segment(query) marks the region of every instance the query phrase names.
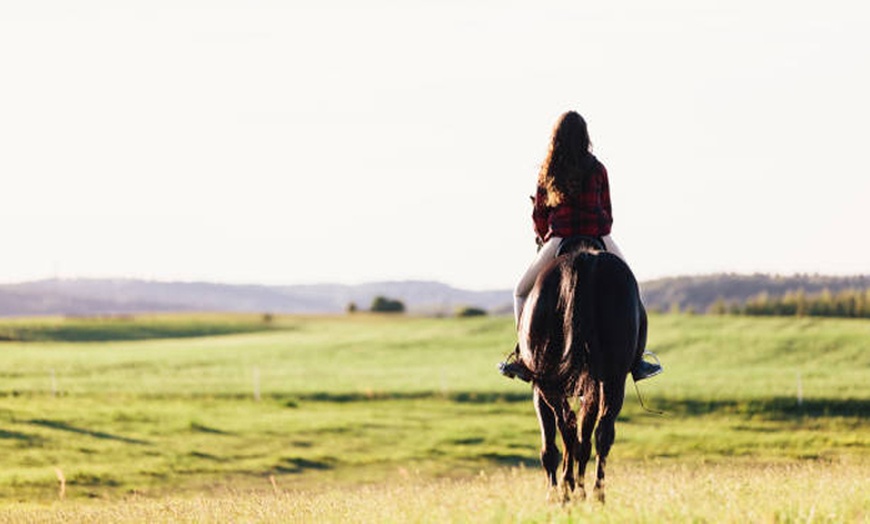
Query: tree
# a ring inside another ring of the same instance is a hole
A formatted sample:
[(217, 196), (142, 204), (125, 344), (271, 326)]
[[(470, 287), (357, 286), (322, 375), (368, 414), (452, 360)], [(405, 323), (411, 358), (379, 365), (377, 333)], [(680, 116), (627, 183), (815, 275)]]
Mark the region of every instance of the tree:
[(387, 298), (382, 296), (376, 296), (373, 301), (370, 308), (371, 312), (386, 313), (403, 313), (405, 310), (405, 305), (401, 301)]
[(715, 315), (724, 315), (728, 313), (728, 306), (723, 298), (720, 297), (708, 308), (708, 312)]

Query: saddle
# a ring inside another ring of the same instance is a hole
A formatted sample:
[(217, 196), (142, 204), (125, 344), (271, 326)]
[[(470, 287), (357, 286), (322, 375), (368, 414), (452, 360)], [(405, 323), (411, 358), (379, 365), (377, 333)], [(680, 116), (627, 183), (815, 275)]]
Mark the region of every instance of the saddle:
[(601, 251), (607, 251), (603, 241), (600, 237), (588, 236), (573, 236), (569, 237), (563, 238), (560, 244), (556, 255), (558, 256), (576, 251), (583, 248)]

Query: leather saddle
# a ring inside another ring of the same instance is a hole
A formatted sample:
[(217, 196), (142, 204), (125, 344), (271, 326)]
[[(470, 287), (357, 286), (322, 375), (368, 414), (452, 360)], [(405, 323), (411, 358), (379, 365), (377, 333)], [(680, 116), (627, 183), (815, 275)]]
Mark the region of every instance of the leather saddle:
[(557, 256), (573, 252), (582, 249), (592, 249), (600, 251), (607, 251), (603, 241), (600, 237), (588, 236), (573, 236), (562, 239), (557, 252)]

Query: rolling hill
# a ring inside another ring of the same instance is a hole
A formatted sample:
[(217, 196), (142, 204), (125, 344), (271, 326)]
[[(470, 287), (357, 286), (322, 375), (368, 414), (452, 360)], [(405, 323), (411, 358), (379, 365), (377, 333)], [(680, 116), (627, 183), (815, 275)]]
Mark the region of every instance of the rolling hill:
[[(450, 314), (460, 306), (475, 306), (494, 313), (507, 314), (511, 312), (512, 290), (475, 291), (459, 289), (434, 281), (389, 281), (350, 285), (332, 284), (287, 286), (237, 285), (202, 282), (166, 282), (129, 279), (51, 279), (0, 286), (0, 316), (66, 315), (71, 316), (113, 315), (152, 312), (210, 311), (317, 314), (343, 312), (351, 302), (365, 310), (378, 295), (403, 301), (410, 312), (421, 314)], [(717, 300), (739, 304), (762, 292), (775, 296), (802, 289), (809, 295), (827, 289), (834, 293), (843, 289), (869, 289), (870, 276), (837, 277), (814, 275), (789, 276), (717, 274), (664, 278), (640, 283), (648, 309), (664, 311), (677, 307), (703, 313)]]

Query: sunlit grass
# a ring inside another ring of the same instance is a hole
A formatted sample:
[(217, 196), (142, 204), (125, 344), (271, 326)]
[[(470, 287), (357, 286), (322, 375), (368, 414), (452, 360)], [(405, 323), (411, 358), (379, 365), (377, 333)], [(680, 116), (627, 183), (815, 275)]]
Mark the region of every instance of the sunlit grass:
[(170, 496), (154, 500), (131, 494), (120, 503), (58, 501), (44, 505), (21, 503), (8, 505), (0, 515), (1, 522), (28, 520), (46, 522), (96, 521), (107, 522), (344, 522), (352, 523), (533, 522), (594, 522), (611, 523), (634, 522), (865, 522), (870, 516), (868, 463), (811, 461), (783, 464), (738, 461), (729, 463), (656, 461), (612, 465), (606, 505), (576, 499), (564, 504), (547, 501), (548, 491), (540, 474), (525, 468), (510, 468), (458, 478), (434, 479), (403, 468), (394, 470), (383, 481), (350, 489), (342, 485), (318, 485), (303, 489), (287, 488), (277, 481), (274, 486), (264, 478), (261, 487), (243, 490), (221, 488), (191, 497)]

